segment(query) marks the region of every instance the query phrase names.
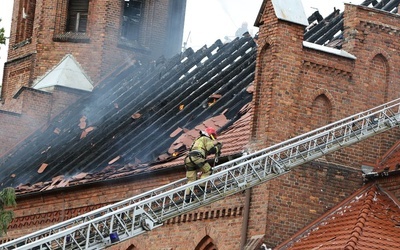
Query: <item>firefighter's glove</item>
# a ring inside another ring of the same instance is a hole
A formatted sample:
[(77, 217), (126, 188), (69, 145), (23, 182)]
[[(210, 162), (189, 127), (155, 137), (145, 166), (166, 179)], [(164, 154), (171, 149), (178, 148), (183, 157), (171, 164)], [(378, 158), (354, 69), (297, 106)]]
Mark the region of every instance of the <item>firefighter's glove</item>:
[(222, 143), (218, 142), (215, 147), (217, 148), (217, 153), (215, 154), (219, 156), (220, 154), (221, 156)]

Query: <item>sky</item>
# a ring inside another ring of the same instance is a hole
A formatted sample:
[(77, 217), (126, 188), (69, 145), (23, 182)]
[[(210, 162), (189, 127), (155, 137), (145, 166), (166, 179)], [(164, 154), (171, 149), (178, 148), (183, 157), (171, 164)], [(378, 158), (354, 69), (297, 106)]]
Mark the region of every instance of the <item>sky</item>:
[[(241, 27), (243, 23), (247, 23), (249, 32), (253, 35), (257, 33), (258, 29), (253, 26), (263, 0), (187, 0), (185, 23), (183, 39), (183, 47), (191, 47), (196, 50), (205, 45), (211, 45), (218, 39), (224, 41), (235, 38), (235, 32)], [(354, 4), (359, 4), (363, 0), (329, 0), (301, 0), (303, 4), (304, 10), (307, 16), (311, 15), (317, 8), (324, 18), (331, 13), (335, 7), (343, 11), (344, 9), (344, 2), (350, 2)], [(12, 10), (14, 0), (1, 0), (0, 13), (1, 22), (0, 27), (5, 27), (6, 37), (10, 35), (10, 30)], [(7, 44), (0, 46), (0, 85), (2, 81), (4, 63), (7, 57), (8, 41)]]

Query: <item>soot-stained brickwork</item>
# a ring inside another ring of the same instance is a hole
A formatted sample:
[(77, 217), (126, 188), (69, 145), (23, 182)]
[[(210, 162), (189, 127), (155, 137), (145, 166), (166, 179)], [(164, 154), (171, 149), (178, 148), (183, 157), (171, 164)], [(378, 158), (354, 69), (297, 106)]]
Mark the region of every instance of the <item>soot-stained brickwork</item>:
[[(368, 3), (359, 6), (347, 4), (343, 14), (334, 16), (333, 21), (339, 24), (341, 36), (336, 38), (322, 39), (323, 33), (319, 39), (304, 41), (305, 34), (312, 37), (304, 25), (276, 18), (274, 1), (265, 0), (258, 15), (256, 25), (260, 28), (258, 36), (254, 40), (257, 50), (255, 56), (255, 68), (238, 82), (247, 82), (238, 93), (243, 93), (241, 104), (251, 104), (251, 117), (246, 117), (249, 130), (248, 140), (241, 148), (263, 148), (396, 98), (400, 88), (398, 83), (399, 75), (398, 68), (400, 57), (396, 52), (399, 48), (398, 40), (398, 16), (382, 7), (383, 3), (376, 7)], [(284, 175), (261, 185), (168, 221), (164, 226), (113, 246), (112, 249), (237, 249), (253, 236), (264, 235), (264, 243), (271, 248), (286, 240), (360, 188), (364, 181), (360, 168), (363, 162), (374, 162), (388, 151), (399, 138), (399, 130), (393, 130), (299, 167)], [(16, 219), (12, 222), (8, 236), (1, 239), (5, 241), (44, 227), (56, 221), (62, 221), (78, 211), (86, 211), (124, 199), (183, 177), (184, 169), (180, 162), (173, 166), (161, 161), (160, 168), (149, 167), (152, 171), (129, 175), (119, 178), (118, 172), (115, 179), (107, 178), (87, 184), (83, 181), (77, 186), (67, 186), (68, 176), (55, 176), (44, 192), (39, 184), (32, 191), (21, 194), (18, 198), (18, 205), (15, 210)], [(232, 58), (224, 52), (244, 41), (239, 40), (226, 47), (215, 45), (221, 49), (210, 53), (209, 58), (221, 57)], [(385, 187), (398, 196), (396, 180), (392, 176), (378, 180)], [(233, 137), (238, 124), (233, 122), (221, 127), (221, 138)], [(328, 51), (325, 46), (315, 47), (309, 45), (322, 40), (326, 42), (338, 42)], [(203, 71), (204, 76), (195, 84), (206, 84), (216, 77)], [(212, 59), (207, 69), (211, 72), (221, 61)], [(245, 91), (252, 85), (243, 79), (254, 81), (254, 92)], [(231, 116), (232, 121), (241, 121), (242, 116)], [(26, 61), (43, 60), (32, 55)], [(229, 155), (227, 159), (241, 155), (238, 149), (235, 154)], [(129, 73), (121, 69), (114, 76)], [(132, 112), (136, 118), (145, 114)], [(22, 91), (19, 96), (27, 94), (33, 91)], [(249, 69), (248, 61), (242, 69)], [(19, 144), (22, 149), (30, 145)], [(45, 168), (44, 173), (55, 170)], [(251, 92), (253, 99), (246, 99)], [(240, 108), (232, 108), (239, 114)], [(315, 29), (321, 29), (322, 25), (317, 25)], [(120, 107), (112, 103), (115, 110)], [(338, 54), (342, 50), (348, 54)], [(148, 109), (149, 114), (155, 110)], [(25, 72), (21, 66), (20, 72)]]

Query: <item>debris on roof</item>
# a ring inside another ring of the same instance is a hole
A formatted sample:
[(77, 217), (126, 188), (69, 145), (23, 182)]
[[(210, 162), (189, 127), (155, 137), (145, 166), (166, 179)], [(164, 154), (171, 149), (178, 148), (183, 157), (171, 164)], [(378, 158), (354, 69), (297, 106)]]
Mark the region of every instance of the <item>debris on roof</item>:
[(179, 127), (174, 131), (174, 132), (170, 134), (170, 137), (174, 137), (178, 135), (179, 133), (183, 131), (183, 129)]
[(141, 114), (139, 113), (134, 113), (131, 117), (134, 119), (139, 119), (141, 116)]
[[(58, 183), (48, 182), (55, 176), (68, 176), (68, 185), (79, 185), (86, 182), (105, 180), (111, 176), (129, 175), (174, 166), (181, 165), (183, 152), (197, 135), (202, 126), (215, 126), (221, 134), (218, 140), (225, 140), (223, 153), (227, 156), (239, 154), (246, 150), (249, 138), (249, 123), (251, 119), (251, 108), (249, 107), (252, 97), (257, 47), (252, 37), (242, 37), (224, 45), (219, 39), (209, 47), (205, 46), (195, 52), (191, 48), (168, 60), (162, 59), (145, 66), (137, 61), (128, 62), (102, 80), (93, 91), (53, 119), (47, 127), (37, 131), (0, 159), (0, 188), (11, 186), (16, 187), (24, 187), (26, 192), (35, 191), (49, 185), (56, 187)], [(340, 38), (339, 31), (343, 31), (343, 14), (336, 10), (323, 20), (316, 19), (318, 24), (305, 31), (304, 38), (311, 43), (326, 45)], [(396, 13), (400, 0), (378, 2), (372, 7)], [(41, 166), (45, 161), (46, 165), (39, 174), (37, 166)], [(374, 1), (365, 1), (360, 5), (369, 6)], [(84, 178), (74, 178), (82, 173), (88, 173)], [(213, 105), (207, 105), (211, 97)], [(183, 128), (179, 133), (176, 128)], [(118, 161), (111, 161), (119, 156)], [(23, 170), (20, 166), (26, 166)]]
[(42, 164), (38, 170), (38, 171), (36, 172), (41, 173), (45, 170), (48, 165), (47, 163), (42, 163)]
[[(244, 118), (249, 119), (241, 110), (252, 101), (252, 94), (247, 91), (254, 79), (257, 47), (252, 37), (241, 37), (225, 45), (219, 40), (209, 47), (204, 47), (195, 52), (190, 49), (170, 59), (143, 65), (138, 62), (123, 65), (97, 85), (88, 95), (72, 105), (53, 119), (46, 128), (36, 131), (29, 137), (0, 159), (0, 188), (11, 186), (16, 187), (17, 194), (43, 191), (60, 187), (80, 185), (85, 183), (123, 177), (170, 167), (182, 166), (184, 153), (198, 134), (198, 130), (212, 125), (221, 132), (220, 140), (226, 140), (224, 155), (240, 155), (249, 139), (249, 121), (241, 122)], [(215, 99), (212, 105), (206, 105), (210, 98)], [(224, 133), (232, 126), (239, 127), (229, 130), (231, 134)], [(53, 176), (63, 176), (57, 181), (53, 180)], [(37, 173), (40, 165), (41, 173)], [(27, 166), (22, 169), (17, 166)]]
[(217, 131), (224, 125), (228, 122), (228, 119), (223, 115), (219, 115), (214, 117), (213, 117), (196, 126), (196, 127), (191, 130), (184, 130), (183, 134), (173, 142), (168, 150), (168, 153), (172, 155), (175, 154), (175, 156), (181, 154), (179, 153), (185, 152), (189, 150), (193, 142), (196, 138), (200, 136), (200, 132), (205, 130), (205, 128), (210, 127), (214, 127)]
[[(344, 41), (343, 33), (344, 29), (344, 12), (342, 12), (338, 9), (334, 8), (333, 12), (329, 15), (321, 20), (318, 10), (309, 17), (308, 22), (312, 21), (305, 29), (304, 37), (304, 41), (338, 49), (341, 49)], [(385, 1), (383, 0), (378, 2), (377, 0), (366, 0), (359, 5), (369, 7), (386, 11), (393, 13), (398, 13), (398, 7), (400, 3), (400, 0)]]
[(117, 161), (122, 157), (118, 156), (116, 157), (107, 163), (110, 165), (111, 165)]
[(87, 124), (86, 123), (86, 117), (84, 116), (82, 116), (79, 121), (79, 125), (78, 125), (80, 129), (85, 129)]

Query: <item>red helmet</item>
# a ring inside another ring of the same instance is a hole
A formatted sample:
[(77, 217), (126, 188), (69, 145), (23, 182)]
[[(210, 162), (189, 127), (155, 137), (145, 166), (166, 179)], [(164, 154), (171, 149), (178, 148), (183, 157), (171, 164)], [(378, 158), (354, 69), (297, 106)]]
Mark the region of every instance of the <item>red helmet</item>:
[(212, 135), (216, 140), (217, 136), (217, 133), (215, 129), (211, 127), (207, 127), (206, 129), (206, 133), (211, 136)]

